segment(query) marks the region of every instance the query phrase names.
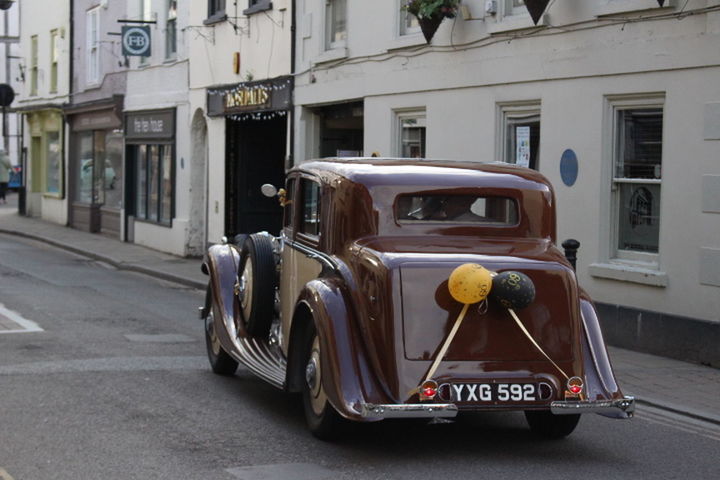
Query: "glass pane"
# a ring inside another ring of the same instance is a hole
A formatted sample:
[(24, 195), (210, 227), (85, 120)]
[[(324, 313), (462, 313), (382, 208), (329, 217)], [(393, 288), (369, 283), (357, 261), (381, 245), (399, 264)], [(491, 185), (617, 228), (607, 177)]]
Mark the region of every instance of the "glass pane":
[(284, 221), (283, 225), (287, 227), (292, 227), (294, 208), (293, 198), (294, 194), (295, 181), (296, 180), (292, 179), (287, 182), (286, 193), (286, 200), (284, 210)]
[(106, 131), (94, 131), (94, 170), (93, 203), (100, 204), (105, 204), (105, 180), (106, 170), (105, 166), (106, 150), (105, 140), (106, 136)]
[(47, 171), (46, 169), (46, 192), (56, 194), (60, 192), (61, 159), (60, 148), (60, 137), (59, 132), (47, 132), (46, 141)]
[(538, 160), (540, 141), (540, 125), (539, 116), (534, 115), (522, 117), (506, 117), (506, 127), (505, 162), (535, 169), (538, 167)]
[(159, 191), (158, 193), (159, 183), (159, 166), (160, 168), (159, 148), (158, 144), (149, 146), (148, 163), (149, 174), (148, 197), (148, 211), (147, 218), (154, 221), (158, 221)]
[(420, 27), (418, 18), (408, 12), (401, 12), (400, 19), (400, 31), (401, 35), (403, 35), (420, 31)]
[(654, 184), (618, 184), (620, 201), (618, 247), (622, 250), (631, 250), (652, 253), (658, 253), (659, 235), (660, 193), (660, 185)]
[(331, 43), (343, 42), (347, 37), (346, 14), (346, 0), (332, 0), (330, 4), (331, 14), (331, 32), (330, 39)]
[(408, 158), (425, 158), (426, 138), (425, 117), (416, 117), (414, 118), (403, 118), (401, 121), (401, 156)]
[(162, 149), (162, 164), (161, 207), (161, 214), (160, 221), (163, 223), (170, 223), (172, 216), (172, 201), (173, 195), (172, 172), (173, 146), (164, 146)]
[(105, 141), (104, 176), (105, 205), (112, 208), (122, 208), (122, 189), (123, 167), (122, 161), (123, 141), (123, 134), (122, 130), (114, 130), (106, 136)]
[(317, 236), (320, 231), (320, 214), (319, 191), (319, 185), (311, 181), (303, 180), (303, 224), (301, 230), (304, 233)]
[(397, 220), (403, 222), (446, 222), (454, 224), (470, 224), (502, 226), (509, 226), (516, 225), (518, 221), (517, 207), (515, 201), (509, 198), (499, 197), (485, 197), (474, 195), (449, 196), (445, 195), (406, 195), (398, 198), (396, 214)]
[(136, 147), (136, 170), (137, 174), (136, 183), (136, 214), (138, 218), (147, 218), (147, 201), (148, 197), (147, 192), (147, 149), (146, 145), (141, 145)]
[(78, 139), (79, 165), (76, 165), (75, 171), (77, 172), (76, 183), (77, 187), (75, 196), (75, 200), (79, 202), (88, 204), (92, 202), (93, 166), (93, 136), (92, 132), (83, 132), (78, 134)]
[(618, 125), (616, 171), (616, 178), (642, 178), (661, 179), (663, 111), (657, 108), (652, 109), (618, 110)]

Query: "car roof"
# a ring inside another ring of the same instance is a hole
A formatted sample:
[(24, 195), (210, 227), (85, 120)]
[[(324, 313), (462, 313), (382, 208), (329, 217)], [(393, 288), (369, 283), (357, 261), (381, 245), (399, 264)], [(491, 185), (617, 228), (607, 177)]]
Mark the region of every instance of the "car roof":
[(547, 179), (537, 171), (501, 162), (486, 163), (474, 161), (465, 161), (407, 158), (352, 157), (354, 158), (329, 158), (309, 161), (296, 166), (293, 170), (313, 174), (322, 180), (329, 182), (338, 176), (371, 188), (378, 186), (403, 185), (450, 187), (456, 186), (473, 187), (498, 187), (532, 189), (547, 189), (550, 185)]

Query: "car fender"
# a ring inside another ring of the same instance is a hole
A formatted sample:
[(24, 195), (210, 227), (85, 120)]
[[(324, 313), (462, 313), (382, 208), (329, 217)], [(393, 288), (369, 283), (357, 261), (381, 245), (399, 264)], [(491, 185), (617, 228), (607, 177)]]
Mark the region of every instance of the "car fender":
[[(605, 400), (622, 399), (623, 395), (617, 383), (601, 330), (596, 308), (586, 292), (580, 289), (580, 308), (583, 327), (583, 358), (587, 387), (587, 393), (590, 400)], [(621, 412), (615, 412), (604, 415), (612, 417), (627, 418)]]
[[(372, 419), (361, 416), (363, 403), (383, 403), (383, 396), (373, 377), (365, 354), (356, 332), (352, 311), (349, 307), (346, 292), (340, 287), (341, 283), (338, 278), (328, 277), (310, 281), (302, 290), (297, 303), (296, 312), (307, 311), (310, 315), (309, 321), (314, 321), (321, 345), (321, 359), (323, 371), (322, 382), (330, 403), (343, 417), (358, 421), (368, 421)], [(304, 326), (303, 322), (294, 321), (292, 326), (289, 356), (288, 375), (299, 372), (304, 373), (304, 365), (300, 364), (302, 355), (298, 350), (302, 342)], [(289, 378), (287, 382), (291, 389), (298, 390), (298, 381), (305, 381), (296, 377), (294, 381)]]
[(237, 280), (237, 274), (239, 266), (240, 254), (235, 246), (228, 244), (211, 246), (206, 253), (203, 265), (209, 276), (209, 282), (212, 294), (211, 303), (205, 308), (216, 308), (216, 327), (221, 325), (225, 328), (216, 329), (219, 338), (224, 347), (229, 350), (233, 348), (228, 332), (235, 329), (235, 317), (238, 313), (235, 303), (236, 299), (234, 292), (234, 287)]

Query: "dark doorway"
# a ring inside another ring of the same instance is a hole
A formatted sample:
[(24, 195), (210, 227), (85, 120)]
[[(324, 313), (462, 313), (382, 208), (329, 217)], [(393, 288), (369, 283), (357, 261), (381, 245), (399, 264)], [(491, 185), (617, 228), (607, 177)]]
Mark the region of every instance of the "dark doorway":
[(318, 108), (315, 112), (321, 117), (321, 130), (320, 153), (321, 157), (342, 157), (363, 156), (364, 128), (364, 110), (362, 102), (354, 102)]
[(279, 188), (284, 185), (287, 133), (287, 115), (267, 114), (267, 118), (227, 119), (226, 136), (226, 216), (225, 225), (226, 235), (230, 238), (237, 234), (267, 231), (274, 235), (278, 235), (282, 224), (282, 210), (276, 198), (268, 198), (262, 195), (261, 186), (267, 182)]

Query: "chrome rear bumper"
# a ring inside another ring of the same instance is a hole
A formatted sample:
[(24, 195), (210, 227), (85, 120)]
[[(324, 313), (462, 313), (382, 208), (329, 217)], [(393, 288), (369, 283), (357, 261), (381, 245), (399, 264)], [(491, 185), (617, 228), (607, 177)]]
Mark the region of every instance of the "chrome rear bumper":
[(628, 396), (620, 399), (605, 401), (583, 401), (579, 402), (569, 401), (555, 401), (551, 403), (551, 413), (558, 415), (564, 415), (586, 413), (597, 413), (606, 416), (616, 418), (631, 418), (635, 410), (635, 398)]
[[(362, 404), (360, 413), (363, 418), (385, 419), (390, 418), (452, 418), (458, 415), (458, 407), (454, 404)], [(555, 401), (551, 403), (551, 412), (556, 415), (565, 415), (587, 413), (595, 413), (614, 418), (631, 418), (635, 410), (635, 397), (624, 397), (624, 398), (606, 401), (584, 401), (580, 402), (568, 401)]]
[(457, 406), (453, 404), (361, 404), (361, 416), (365, 418), (377, 418), (381, 419), (390, 418), (452, 418), (456, 416), (458, 412)]

